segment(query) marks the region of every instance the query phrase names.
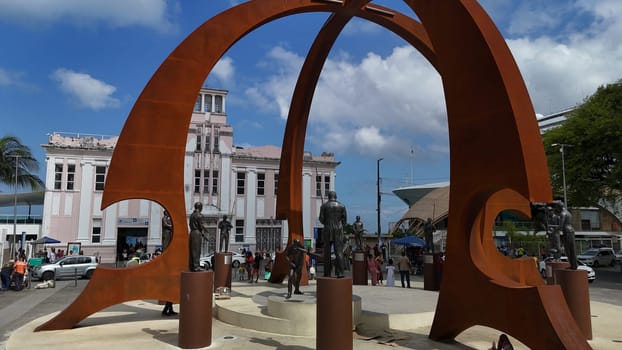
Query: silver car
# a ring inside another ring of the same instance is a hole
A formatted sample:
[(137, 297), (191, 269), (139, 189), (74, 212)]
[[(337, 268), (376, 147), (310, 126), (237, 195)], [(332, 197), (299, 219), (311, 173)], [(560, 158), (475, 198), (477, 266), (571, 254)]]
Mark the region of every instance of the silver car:
[(590, 266), (598, 267), (601, 266), (613, 266), (616, 260), (615, 253), (612, 248), (608, 248), (597, 248), (589, 249), (583, 252), (577, 256), (577, 259), (581, 261)]
[[(239, 268), (239, 266), (245, 263), (245, 257), (243, 254), (236, 252), (235, 251), (232, 255), (232, 267), (235, 269)], [(200, 258), (200, 268), (205, 269), (210, 269), (212, 268), (211, 264), (211, 260), (214, 254), (210, 254), (210, 255), (203, 257)]]
[(32, 271), (32, 277), (43, 281), (64, 278), (72, 278), (76, 276), (80, 278), (85, 278), (90, 279), (95, 270), (98, 265), (97, 260), (95, 256), (79, 256), (66, 256), (52, 263), (45, 264), (35, 267)]
[[(582, 262), (583, 261), (577, 260), (578, 267), (577, 265), (577, 270), (583, 270), (587, 272), (588, 282), (590, 283), (594, 282), (596, 278), (596, 274), (594, 270), (589, 266)], [(539, 270), (543, 277), (546, 278), (546, 262), (553, 261), (555, 259), (549, 257), (539, 262)], [(564, 262), (568, 262), (568, 258), (565, 256), (561, 256), (560, 261)]]

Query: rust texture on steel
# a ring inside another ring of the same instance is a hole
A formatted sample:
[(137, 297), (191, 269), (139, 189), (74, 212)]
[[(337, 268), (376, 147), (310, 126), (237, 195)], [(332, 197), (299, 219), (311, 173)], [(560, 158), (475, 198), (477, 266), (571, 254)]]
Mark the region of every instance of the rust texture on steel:
[[(446, 98), (451, 155), (450, 220), (448, 229), (447, 258), (436, 312), (430, 335), (434, 339), (448, 339), (475, 325), (485, 325), (508, 333), (533, 348), (590, 348), (573, 318), (558, 286), (544, 285), (534, 264), (509, 260), (497, 252), (492, 241), (492, 221), (501, 210), (517, 210), (529, 215), (529, 202), (551, 202), (551, 193), (545, 156), (533, 108), (521, 75), (503, 38), (490, 18), (475, 0), (405, 0), (419, 20), (363, 0), (328, 1), (310, 0), (254, 0), (235, 6), (205, 22), (184, 40), (163, 63), (144, 89), (130, 113), (114, 151), (101, 208), (122, 200), (140, 198), (156, 201), (168, 210), (173, 220), (175, 234), (167, 251), (155, 261), (129, 269), (98, 268), (87, 288), (69, 307), (36, 330), (71, 328), (89, 315), (106, 307), (133, 299), (179, 300), (179, 275), (187, 269), (188, 241), (183, 192), (183, 168), (185, 144), (195, 98), (203, 82), (218, 60), (234, 43), (259, 26), (282, 17), (307, 12), (324, 12), (332, 14), (313, 43), (295, 89), (284, 136), (280, 172), (283, 181), (279, 187), (277, 210), (278, 218), (289, 220), (290, 234), (288, 242), (302, 237), (302, 182), (303, 148), (311, 101), (323, 62), (344, 25), (354, 16), (369, 20), (397, 34), (418, 50), (440, 74)], [(515, 299), (528, 307), (514, 308)]]

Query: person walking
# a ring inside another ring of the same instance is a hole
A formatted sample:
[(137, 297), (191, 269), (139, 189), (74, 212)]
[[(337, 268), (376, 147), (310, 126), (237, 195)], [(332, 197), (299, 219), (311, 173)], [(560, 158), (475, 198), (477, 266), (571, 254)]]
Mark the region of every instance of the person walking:
[(23, 256), (20, 255), (18, 259), (14, 264), (13, 269), (14, 269), (13, 273), (13, 277), (15, 281), (16, 285), (16, 290), (20, 292), (23, 288), (24, 278), (25, 272), (26, 274), (27, 265), (25, 261), (24, 260)]
[(378, 281), (379, 285), (383, 285), (383, 279), (384, 281), (382, 267), (383, 260), (381, 256), (382, 255), (376, 255), (374, 259), (378, 276)]
[(394, 285), (394, 280), (395, 266), (392, 264), (394, 263), (393, 259), (389, 258), (386, 268), (387, 273), (386, 284), (387, 287), (393, 287)]
[(405, 288), (405, 279), (406, 281), (407, 288), (411, 288), (410, 285), (410, 273), (412, 269), (412, 266), (410, 261), (406, 255), (406, 251), (402, 251), (400, 259), (398, 261), (397, 266), (400, 273), (401, 284), (402, 288)]
[(369, 272), (371, 275), (371, 280), (372, 286), (376, 286), (378, 283), (378, 271), (376, 262), (372, 255), (373, 254), (368, 254), (367, 259), (367, 264)]
[(259, 275), (262, 262), (263, 258), (262, 254), (258, 251), (256, 251), (255, 254), (253, 262), (253, 266), (251, 278), (251, 284), (254, 276), (255, 280), (255, 283), (258, 283)]
[(1, 282), (2, 282), (0, 290), (4, 291), (9, 290), (11, 282), (11, 276), (13, 272), (13, 268), (14, 262), (13, 260), (9, 260), (9, 262), (2, 266), (0, 274), (1, 274)]

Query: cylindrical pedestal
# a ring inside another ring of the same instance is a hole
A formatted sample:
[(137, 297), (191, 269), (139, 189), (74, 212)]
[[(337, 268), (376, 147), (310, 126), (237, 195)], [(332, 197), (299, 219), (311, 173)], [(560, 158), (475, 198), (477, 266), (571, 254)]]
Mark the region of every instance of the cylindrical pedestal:
[(306, 261), (305, 261), (300, 281), (300, 286), (308, 286), (309, 284), (309, 277), (308, 275), (309, 267)]
[(367, 265), (365, 259), (365, 253), (361, 251), (357, 251), (353, 253), (352, 278), (354, 285), (368, 285), (368, 280)]
[(214, 280), (214, 291), (221, 287), (225, 287), (231, 290), (232, 276), (232, 252), (221, 252), (219, 253), (215, 253)]
[(565, 269), (571, 265), (567, 262), (553, 261), (555, 262), (547, 262), (546, 264), (545, 271), (546, 281), (547, 285), (558, 284), (556, 283), (554, 270), (555, 271), (559, 269)]
[(336, 349), (345, 350), (353, 350), (352, 315), (352, 278), (341, 278), (319, 277), (317, 284), (316, 340), (316, 350), (331, 350)]
[(563, 293), (569, 308), (577, 324), (585, 336), (587, 340), (592, 340), (591, 311), (590, 306), (588, 280), (586, 271), (580, 270), (562, 269), (558, 269), (554, 271), (556, 283), (561, 287)]
[(212, 271), (204, 272), (182, 272), (181, 277), (179, 327), (178, 346), (185, 349), (209, 347), (211, 345), (212, 335), (212, 298), (213, 292), (212, 288), (214, 275)]
[(434, 263), (434, 256), (431, 254), (424, 254), (424, 290), (436, 291), (439, 290), (438, 285), (436, 270)]

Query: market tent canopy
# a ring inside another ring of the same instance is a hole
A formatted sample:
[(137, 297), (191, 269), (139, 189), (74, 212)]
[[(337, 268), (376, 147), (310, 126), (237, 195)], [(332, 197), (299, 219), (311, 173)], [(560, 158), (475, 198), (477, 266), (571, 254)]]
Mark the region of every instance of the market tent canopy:
[(407, 235), (407, 236), (395, 240), (394, 239), (392, 243), (398, 245), (411, 246), (415, 246), (424, 247), (427, 243), (422, 239), (416, 236), (411, 236)]
[(56, 239), (46, 236), (44, 236), (32, 242), (29, 243), (33, 244), (45, 244), (60, 243), (60, 241)]

